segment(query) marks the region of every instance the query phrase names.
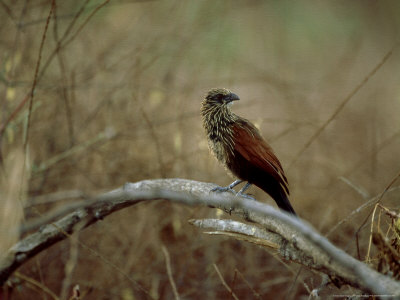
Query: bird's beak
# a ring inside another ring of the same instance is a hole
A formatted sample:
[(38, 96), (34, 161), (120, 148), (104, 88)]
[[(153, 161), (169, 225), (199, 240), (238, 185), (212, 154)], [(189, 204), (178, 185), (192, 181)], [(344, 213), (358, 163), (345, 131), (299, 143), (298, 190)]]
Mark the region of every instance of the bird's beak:
[(233, 101), (235, 101), (240, 100), (239, 96), (234, 93), (231, 93), (229, 98), (230, 102)]

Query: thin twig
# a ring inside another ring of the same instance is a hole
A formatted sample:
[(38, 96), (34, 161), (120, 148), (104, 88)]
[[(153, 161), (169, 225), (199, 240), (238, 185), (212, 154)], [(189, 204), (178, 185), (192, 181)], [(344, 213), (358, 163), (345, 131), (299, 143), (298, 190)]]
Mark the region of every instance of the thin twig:
[(217, 274), (220, 280), (223, 285), (235, 300), (239, 300), (239, 299), (229, 286), (224, 279), (217, 266), (214, 262), (213, 265), (213, 266), (216, 271)]
[(1, 0), (0, 3), (2, 6), (4, 10), (13, 22), (16, 23), (15, 16), (14, 16), (12, 11), (9, 6), (5, 3), (3, 2), (5, 1)]
[(140, 103), (139, 104), (139, 108), (142, 115), (148, 127), (153, 140), (155, 144), (156, 154), (159, 166), (159, 171), (162, 178), (164, 178), (166, 174), (165, 173), (165, 169), (164, 165), (163, 154), (160, 141), (152, 123), (146, 112)]
[[(16, 25), (18, 29), (17, 29), (15, 37), (11, 48), (10, 49), (10, 53), (17, 53), (17, 47), (20, 35), (21, 35), (21, 31), (19, 25), (22, 21), (27, 11), (28, 4), (28, 0), (26, 0)], [(2, 124), (0, 126), (0, 147), (1, 145), (1, 141), (4, 132), (7, 127), (8, 123), (15, 117), (29, 99), (29, 94), (27, 94), (22, 101), (17, 107), (11, 114), (9, 118)], [(12, 56), (12, 67), (10, 71), (10, 75), (8, 79), (11, 80), (14, 78), (15, 64), (15, 56)], [(0, 164), (1, 162), (1, 152), (0, 154)]]
[(53, 31), (54, 39), (58, 49), (57, 54), (58, 62), (60, 69), (61, 78), (63, 83), (61, 87), (61, 94), (65, 107), (66, 119), (68, 131), (69, 139), (69, 144), (71, 148), (75, 142), (74, 132), (73, 121), (73, 114), (71, 109), (70, 98), (68, 92), (67, 86), (69, 86), (69, 79), (67, 76), (67, 68), (65, 64), (65, 58), (63, 54), (62, 49), (59, 45), (60, 45), (60, 41), (58, 31), (58, 24), (57, 5), (53, 15), (54, 22), (53, 20)]
[(60, 298), (53, 292), (47, 287), (41, 283), (30, 277), (24, 275), (19, 272), (16, 272), (15, 275), (16, 277), (21, 279), (33, 286), (40, 289), (40, 290), (44, 292), (50, 296), (55, 300), (60, 300)]
[(41, 163), (37, 169), (34, 169), (34, 173), (39, 173), (44, 171), (63, 160), (92, 146), (92, 145), (102, 141), (111, 139), (115, 136), (115, 132), (112, 128), (108, 128), (96, 136), (94, 138), (90, 139), (83, 143), (75, 146), (61, 153), (56, 155), (49, 159)]
[(352, 188), (365, 199), (371, 198), (368, 192), (363, 188), (359, 186), (356, 185), (348, 179), (343, 176), (339, 176), (340, 181), (341, 180)]
[[(329, 230), (328, 233), (325, 234), (326, 237), (329, 237), (332, 233), (336, 231), (338, 227), (350, 220), (353, 219), (354, 216), (370, 206), (374, 205), (374, 204), (381, 196), (381, 194), (378, 195), (372, 198), (354, 210), (348, 215)], [(395, 191), (400, 189), (400, 186), (396, 187), (394, 187), (387, 190), (387, 192), (390, 192)]]
[[(56, 46), (56, 47), (49, 56), (43, 66), (42, 70), (40, 72), (39, 76), (39, 80), (44, 74), (54, 57), (57, 53), (61, 47), (65, 47), (68, 43), (67, 42), (63, 43), (66, 39), (67, 37), (70, 33), (73, 27), (77, 21), (79, 17), (84, 11), (86, 6), (90, 0), (86, 0), (78, 11), (74, 16), (72, 20), (69, 24), (63, 35), (60, 39)], [(71, 38), (68, 42), (72, 41)]]
[(352, 98), (368, 81), (384, 64), (388, 60), (392, 54), (394, 49), (398, 45), (396, 44), (383, 58), (375, 67), (362, 81), (355, 89), (351, 91), (349, 95), (342, 101), (333, 113), (322, 125), (309, 139), (305, 145), (299, 150), (290, 164), (289, 163), (288, 169), (292, 167), (296, 163), (299, 158), (305, 151), (318, 137), (325, 129), (336, 117), (342, 110), (345, 106)]
[(378, 145), (374, 148), (374, 150), (369, 152), (369, 153), (364, 156), (360, 157), (360, 159), (354, 164), (345, 171), (342, 176), (347, 177), (356, 170), (362, 166), (364, 166), (366, 161), (369, 161), (372, 157), (377, 156), (378, 153), (383, 150), (393, 142), (397, 140), (398, 137), (400, 137), (400, 129), (393, 134), (384, 140)]
[(87, 198), (87, 196), (83, 191), (79, 190), (68, 190), (64, 191), (60, 191), (56, 192), (28, 198), (24, 207), (25, 209), (33, 206), (46, 204), (58, 202), (63, 200), (76, 199), (80, 199)]
[[(105, 264), (111, 267), (126, 278), (129, 282), (131, 282), (136, 289), (141, 291), (146, 294), (146, 296), (150, 298), (150, 299), (154, 299), (150, 294), (142, 285), (132, 278), (129, 274), (124, 271), (110, 260), (98, 252), (94, 250), (89, 246), (82, 242), (77, 239), (76, 238), (76, 243), (81, 247), (87, 250), (93, 255), (97, 257), (102, 260)], [(66, 237), (71, 238), (72, 234), (68, 232), (59, 226), (58, 225), (58, 224), (53, 223), (49, 226), (54, 226), (62, 235)], [(75, 228), (85, 228), (87, 225), (84, 219), (81, 219), (72, 226)]]
[(78, 262), (79, 252), (79, 232), (82, 228), (83, 224), (79, 223), (75, 226), (74, 230), (74, 234), (70, 235), (69, 239), (70, 243), (70, 252), (69, 257), (64, 267), (64, 278), (62, 283), (62, 287), (60, 295), (62, 295), (59, 297), (63, 300), (67, 298), (68, 291), (70, 290), (70, 286), (72, 281), (72, 275), (75, 268)]
[(371, 220), (371, 225), (369, 241), (368, 245), (368, 249), (366, 259), (368, 263), (370, 259), (370, 252), (372, 244), (373, 231), (375, 214), (376, 210), (380, 204), (380, 202), (386, 193), (391, 187), (394, 183), (400, 176), (400, 172), (399, 172), (386, 187), (384, 191), (381, 194), (378, 200), (375, 205), (372, 215)]
[(35, 88), (37, 83), (38, 75), (39, 70), (42, 57), (44, 43), (46, 38), (48, 28), (51, 18), (53, 12), (55, 8), (55, 0), (53, 0), (51, 6), (46, 22), (39, 49), (39, 52), (37, 61), (34, 74), (33, 81), (30, 92), (28, 113), (26, 127), (25, 131), (26, 133), (24, 143), (24, 150), (27, 155), (27, 150), (29, 138), (29, 134), (31, 115), (32, 111), (33, 103)]
[(367, 252), (366, 257), (365, 259), (366, 263), (371, 263), (370, 258), (370, 254), (372, 242), (372, 238), (373, 234), (374, 224), (375, 214), (379, 203), (376, 203), (374, 207), (371, 218), (371, 224), (369, 240)]
[(68, 39), (67, 39), (63, 45), (64, 46), (74, 40), (75, 38), (83, 29), (88, 23), (91, 19), (96, 13), (110, 2), (110, 0), (105, 0), (105, 1), (98, 5), (89, 15), (78, 28), (74, 34)]
[[(95, 8), (91, 14), (85, 19), (83, 23), (68, 40), (67, 37), (76, 21), (80, 15), (85, 9), (82, 9), (75, 15), (73, 20), (70, 25), (67, 29), (54, 50), (53, 50), (44, 63), (39, 73), (39, 59), (37, 63), (34, 80), (34, 84), (32, 85), (31, 92), (26, 95), (9, 117), (4, 123), (0, 125), (0, 139), (3, 134), (5, 130), (10, 122), (22, 109), (29, 100), (32, 101), (32, 95), (34, 92), (36, 86), (45, 73), (51, 62), (60, 49), (66, 47), (82, 30), (94, 15), (110, 1), (106, 0)], [(45, 32), (47, 32), (48, 23), (51, 18), (51, 14), (49, 14), (46, 23)], [(45, 33), (42, 38), (42, 44), (44, 41)], [(39, 51), (39, 58), (41, 58), (41, 51)], [(56, 2), (53, 0), (52, 5)], [(86, 4), (81, 7), (84, 8)], [(20, 18), (22, 20), (22, 13)], [(87, 0), (88, 3), (91, 0)]]
[[(375, 207), (372, 213), (371, 211), (362, 223), (357, 230), (355, 234), (356, 236), (357, 252), (359, 260), (360, 259), (360, 255), (358, 239), (359, 234), (362, 228), (365, 226), (371, 215), (371, 214), (375, 212)], [(400, 171), (391, 181), (385, 188), (383, 192), (382, 192), (377, 200), (376, 199), (375, 205), (379, 203), (381, 203), (380, 202), (385, 194), (389, 191), (391, 187), (400, 176)], [(372, 227), (373, 225), (373, 218), (372, 220)]]
[(179, 293), (178, 293), (176, 285), (172, 275), (172, 271), (171, 266), (169, 253), (167, 249), (164, 245), (162, 245), (162, 249), (165, 259), (168, 277), (174, 294), (175, 299), (178, 300), (180, 299)]
[(256, 291), (254, 289), (248, 281), (240, 271), (236, 268), (235, 270), (235, 274), (239, 274), (239, 275), (243, 281), (252, 292), (255, 298), (260, 299), (261, 299), (261, 295)]

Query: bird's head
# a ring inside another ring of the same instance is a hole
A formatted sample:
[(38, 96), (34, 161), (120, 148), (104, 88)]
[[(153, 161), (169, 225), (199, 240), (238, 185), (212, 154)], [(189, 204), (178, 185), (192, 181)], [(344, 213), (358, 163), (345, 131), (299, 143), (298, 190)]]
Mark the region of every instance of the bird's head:
[(206, 95), (205, 100), (204, 102), (209, 105), (214, 105), (221, 106), (221, 105), (225, 106), (229, 104), (233, 101), (240, 100), (240, 98), (229, 90), (224, 88), (214, 88), (209, 91)]

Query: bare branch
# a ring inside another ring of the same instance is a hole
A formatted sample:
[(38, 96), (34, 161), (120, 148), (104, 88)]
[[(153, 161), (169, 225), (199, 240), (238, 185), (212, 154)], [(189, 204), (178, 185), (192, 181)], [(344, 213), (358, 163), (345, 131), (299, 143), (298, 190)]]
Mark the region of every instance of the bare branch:
[[(250, 236), (250, 240), (267, 238), (269, 243), (278, 245), (280, 253), (285, 259), (295, 261), (315, 270), (325, 273), (335, 280), (336, 284), (348, 284), (367, 293), (378, 295), (395, 295), (400, 296), (400, 283), (375, 271), (336, 247), (318, 233), (307, 223), (277, 210), (268, 205), (233, 195), (229, 193), (217, 194), (209, 192), (215, 185), (213, 184), (181, 179), (158, 179), (126, 184), (122, 187), (87, 201), (75, 210), (54, 223), (43, 226), (40, 230), (24, 238), (9, 250), (5, 259), (0, 262), (0, 283), (4, 283), (13, 271), (33, 256), (57, 242), (66, 238), (66, 233), (71, 233), (78, 222), (83, 228), (92, 224), (112, 213), (119, 210), (146, 200), (164, 199), (175, 202), (190, 205), (205, 205), (220, 208), (228, 212), (234, 213), (249, 221), (256, 223), (247, 226), (254, 227), (255, 232), (265, 231), (263, 236), (259, 235)], [(245, 230), (236, 234), (245, 236)], [(243, 229), (249, 228), (243, 225)]]
[[(211, 229), (215, 231), (205, 233), (215, 235), (223, 235), (233, 237), (237, 239), (242, 240), (266, 247), (270, 249), (280, 249), (280, 247), (284, 241), (283, 241), (282, 237), (273, 232), (265, 231), (265, 229), (257, 227), (252, 224), (247, 224), (236, 221), (223, 219), (204, 219), (200, 220), (189, 220), (189, 223), (200, 228), (207, 229)], [(289, 251), (298, 251), (293, 248)]]

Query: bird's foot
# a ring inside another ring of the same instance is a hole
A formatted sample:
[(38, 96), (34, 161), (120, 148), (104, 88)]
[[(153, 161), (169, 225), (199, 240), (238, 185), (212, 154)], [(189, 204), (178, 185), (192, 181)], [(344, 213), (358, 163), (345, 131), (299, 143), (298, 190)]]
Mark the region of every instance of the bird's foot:
[[(225, 187), (216, 187), (211, 190), (211, 192), (215, 192), (219, 193), (228, 192), (235, 194), (236, 194), (236, 191), (234, 190), (229, 186)], [(235, 208), (232, 207), (228, 208), (223, 209), (230, 215), (234, 209)]]
[(228, 192), (228, 191), (234, 194), (236, 194), (236, 192), (237, 191), (233, 190), (233, 186), (234, 187), (242, 182), (242, 180), (236, 180), (228, 186), (226, 187), (217, 187), (212, 189), (211, 191), (220, 193), (223, 192)]
[(248, 182), (236, 195), (239, 196), (246, 198), (250, 200), (254, 200), (255, 201), (256, 199), (248, 194), (245, 193), (245, 192), (251, 185), (252, 184)]
[(236, 195), (236, 196), (240, 196), (247, 199), (255, 201), (257, 200), (252, 196), (250, 194), (246, 194), (239, 191)]
[(224, 192), (230, 192), (234, 194), (236, 194), (236, 191), (229, 187), (229, 186), (227, 187), (216, 187), (211, 190), (213, 192), (221, 193)]
[(216, 192), (220, 193), (225, 192), (229, 192), (235, 194), (236, 196), (240, 196), (246, 198), (250, 200), (256, 200), (256, 199), (248, 194), (245, 193), (245, 192), (251, 185), (251, 183), (246, 183), (246, 185), (238, 192), (237, 192), (232, 188), (234, 187), (242, 182), (242, 180), (236, 180), (228, 186), (226, 187), (216, 187), (211, 190), (212, 192)]

